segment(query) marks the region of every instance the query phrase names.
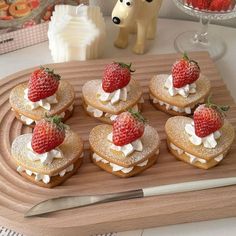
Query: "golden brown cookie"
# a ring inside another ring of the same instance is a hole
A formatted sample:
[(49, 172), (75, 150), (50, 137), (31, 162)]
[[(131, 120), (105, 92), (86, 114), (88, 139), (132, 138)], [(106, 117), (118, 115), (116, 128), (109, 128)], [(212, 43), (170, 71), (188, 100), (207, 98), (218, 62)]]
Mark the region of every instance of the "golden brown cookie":
[(21, 84), (17, 86), (11, 91), (9, 100), (13, 110), (16, 114), (16, 117), (26, 124), (27, 117), (28, 119), (27, 125), (29, 125), (34, 126), (36, 121), (38, 121), (42, 119), (45, 115), (45, 114), (52, 115), (58, 115), (63, 116), (65, 120), (70, 117), (71, 114), (73, 110), (73, 108), (75, 97), (74, 89), (73, 88), (68, 82), (64, 81), (60, 81), (60, 84), (57, 92), (56, 93), (56, 97), (58, 101), (58, 103), (54, 104), (51, 105), (51, 110), (49, 111), (41, 107), (38, 108), (33, 110), (31, 108), (27, 103), (27, 101), (24, 97), (24, 92), (27, 87), (28, 83), (26, 82)]
[[(22, 119), (22, 116), (18, 113), (12, 109), (15, 114), (16, 118), (22, 123), (32, 128), (34, 128), (35, 124), (35, 122), (31, 124), (27, 124), (25, 120), (24, 122)], [(65, 113), (64, 118), (61, 120), (64, 122), (67, 120), (73, 115), (74, 108), (74, 106), (72, 110), (66, 110)]]
[(190, 115), (192, 114), (187, 114), (184, 112), (179, 112), (172, 110), (168, 110), (166, 109), (166, 105), (161, 105), (158, 103), (153, 103), (153, 99), (151, 99), (151, 101), (152, 105), (158, 109), (159, 110), (174, 116), (178, 116), (182, 115), (183, 116)]
[[(99, 90), (101, 85), (102, 80), (92, 80), (85, 83), (82, 89), (82, 93), (83, 105), (88, 114), (104, 122), (108, 123), (112, 123), (112, 120), (108, 117), (113, 115), (117, 115), (129, 109), (131, 109), (138, 105), (138, 104), (143, 102), (142, 99), (142, 90), (139, 84), (133, 79), (132, 78), (129, 84), (129, 93), (128, 91), (127, 101), (119, 101), (118, 103), (112, 104), (109, 102), (102, 102), (97, 98), (99, 98), (98, 93)], [(89, 109), (88, 106), (93, 109), (99, 110), (102, 115), (97, 116), (94, 112)]]
[[(114, 122), (110, 119), (109, 115), (108, 117), (104, 116), (100, 117), (96, 117), (96, 119), (97, 119), (104, 123), (111, 124)], [(87, 110), (87, 106), (83, 100), (82, 103), (82, 104), (85, 111), (88, 115), (94, 118), (94, 114), (90, 112)], [(141, 103), (137, 103), (139, 104), (135, 105), (136, 108), (135, 109), (139, 110), (137, 111), (142, 111), (142, 105)]]
[[(45, 165), (39, 160), (34, 161), (27, 156), (29, 150), (27, 144), (31, 142), (32, 134), (24, 134), (18, 137), (13, 141), (11, 149), (11, 153), (13, 160), (17, 167), (18, 172), (24, 176), (29, 175), (27, 179), (33, 180), (37, 184), (41, 186), (51, 187), (64, 181), (67, 177), (71, 176), (71, 172), (74, 174), (82, 162), (83, 152), (83, 142), (79, 136), (75, 133), (70, 130), (66, 130), (66, 137), (63, 143), (58, 147), (63, 153), (63, 158), (54, 158), (50, 164)], [(42, 180), (44, 176), (50, 180), (47, 184)], [(41, 180), (36, 181), (36, 175), (43, 177)]]
[(103, 169), (106, 170), (110, 173), (112, 173), (121, 177), (128, 177), (133, 176), (152, 166), (155, 162), (159, 153), (160, 140), (157, 132), (155, 129), (148, 125), (145, 126), (145, 130), (143, 135), (140, 139), (142, 143), (143, 149), (142, 151), (134, 151), (126, 157), (123, 152), (119, 151), (115, 151), (111, 149), (112, 145), (112, 142), (108, 140), (108, 135), (112, 133), (112, 125), (100, 125), (93, 128), (89, 136), (90, 147), (92, 152), (91, 157), (94, 162), (98, 162), (95, 164), (99, 166)]
[(57, 175), (58, 176), (53, 176), (48, 184), (43, 183), (45, 182), (39, 181), (35, 181), (35, 179), (34, 175), (31, 176), (27, 174), (24, 172), (20, 172), (19, 174), (31, 182), (41, 187), (48, 188), (52, 188), (62, 184), (63, 183), (72, 176), (77, 173), (78, 169), (79, 169), (83, 162), (83, 160), (84, 159), (80, 158), (74, 163), (74, 167), (73, 170), (67, 173), (63, 176), (62, 177)]
[(129, 173), (125, 173), (121, 171), (113, 171), (113, 170), (112, 166), (108, 163), (105, 163), (101, 161), (97, 162), (92, 156), (91, 158), (92, 162), (99, 167), (107, 172), (122, 178), (126, 178), (135, 176), (141, 173), (147, 169), (151, 167), (156, 163), (158, 155), (151, 156), (148, 160), (147, 164), (144, 166), (134, 166), (132, 170)]
[(217, 146), (214, 148), (207, 148), (202, 145), (197, 146), (191, 143), (189, 139), (189, 136), (185, 130), (186, 124), (191, 124), (193, 120), (190, 118), (182, 116), (176, 116), (168, 119), (165, 126), (165, 130), (167, 135), (167, 140), (168, 146), (172, 154), (177, 157), (177, 158), (197, 167), (205, 169), (208, 169), (218, 164), (225, 157), (231, 146), (234, 140), (235, 136), (235, 132), (233, 127), (226, 119), (223, 127), (219, 130), (221, 134), (220, 139), (217, 139)]
[(121, 152), (116, 152), (110, 149), (112, 144), (106, 137), (112, 132), (112, 125), (99, 125), (94, 127), (90, 133), (89, 137), (89, 141), (90, 145), (92, 151), (96, 153), (104, 159), (115, 164), (128, 168), (141, 163), (154, 155), (159, 150), (160, 140), (157, 132), (152, 126), (146, 125), (144, 133), (141, 139), (143, 146), (143, 152), (134, 152), (126, 158)]
[(183, 153), (179, 151), (178, 150), (175, 145), (173, 147), (173, 144), (168, 140), (167, 139), (167, 144), (170, 151), (176, 158), (187, 163), (202, 169), (204, 169), (206, 170), (211, 168), (215, 166), (224, 159), (228, 152), (228, 149), (224, 154), (220, 155), (219, 154), (219, 158), (215, 160), (214, 157), (212, 160), (208, 161), (202, 158), (200, 159), (191, 158), (190, 156), (183, 152)]
[[(187, 97), (184, 97), (178, 94), (178, 95), (172, 97), (168, 92), (168, 90), (164, 87), (166, 80), (166, 79), (170, 76), (166, 74), (162, 74), (160, 75), (154, 76), (151, 80), (149, 86), (150, 94), (150, 98), (155, 106), (157, 108), (163, 111), (172, 115), (190, 115), (194, 110), (197, 105), (204, 102), (209, 95), (211, 86), (210, 87), (210, 82), (205, 76), (201, 74), (198, 80), (196, 82), (195, 80), (197, 93), (191, 94)], [(191, 110), (188, 113), (187, 110)]]

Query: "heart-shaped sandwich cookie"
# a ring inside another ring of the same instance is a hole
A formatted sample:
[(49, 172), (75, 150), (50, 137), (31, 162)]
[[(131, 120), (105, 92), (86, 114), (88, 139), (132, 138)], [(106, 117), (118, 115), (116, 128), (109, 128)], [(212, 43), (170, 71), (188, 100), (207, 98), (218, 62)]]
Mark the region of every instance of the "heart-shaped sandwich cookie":
[(167, 122), (165, 126), (165, 130), (167, 135), (167, 141), (169, 149), (172, 154), (179, 159), (188, 163), (194, 166), (204, 169), (208, 169), (215, 166), (221, 162), (229, 151), (235, 137), (235, 133), (234, 128), (227, 120), (225, 120), (220, 110), (216, 108), (216, 105), (203, 104), (198, 107), (194, 113), (194, 119), (182, 116), (178, 116), (170, 118)]
[(204, 103), (210, 92), (210, 81), (204, 75), (200, 73), (200, 69), (197, 63), (186, 56), (188, 55), (184, 55), (183, 59), (180, 60), (174, 63), (171, 75), (166, 74), (162, 74), (154, 76), (149, 84), (150, 96), (154, 106), (158, 109), (163, 111), (172, 115), (188, 115), (192, 114), (198, 104)]
[(92, 152), (91, 158), (94, 164), (98, 166), (102, 169), (112, 174), (122, 177), (130, 177), (138, 174), (149, 168), (156, 162), (159, 151), (160, 140), (157, 131), (152, 127), (143, 123), (143, 121), (139, 113), (133, 112), (124, 112), (118, 116), (113, 125), (101, 125), (94, 127), (90, 134), (89, 139)]
[(106, 123), (110, 124), (116, 119), (117, 115), (129, 109), (132, 109), (138, 111), (141, 109), (141, 103), (143, 103), (141, 87), (139, 85), (131, 76), (131, 64), (129, 65), (119, 62), (115, 62), (106, 66), (104, 71), (103, 80), (95, 80), (89, 81), (83, 86), (82, 90), (83, 100), (83, 104), (84, 108), (89, 115), (98, 119)]
[(59, 75), (54, 73), (54, 71), (44, 67), (40, 67), (31, 74), (29, 81), (21, 84), (12, 89), (9, 100), (13, 110), (16, 116), (20, 121), (29, 126), (33, 127), (37, 121), (41, 120), (46, 114), (51, 115), (58, 115), (63, 118), (64, 121), (69, 118), (72, 114), (75, 97), (74, 89), (68, 82), (61, 80)]
[(25, 134), (19, 136), (12, 142), (11, 153), (14, 162), (15, 162), (18, 173), (30, 181), (42, 187), (51, 188), (62, 183), (74, 174), (75, 174), (82, 163), (83, 158), (83, 143), (80, 137), (75, 133), (66, 127), (64, 127), (60, 120), (60, 117), (55, 116), (55, 117), (39, 121), (36, 125), (33, 133)]

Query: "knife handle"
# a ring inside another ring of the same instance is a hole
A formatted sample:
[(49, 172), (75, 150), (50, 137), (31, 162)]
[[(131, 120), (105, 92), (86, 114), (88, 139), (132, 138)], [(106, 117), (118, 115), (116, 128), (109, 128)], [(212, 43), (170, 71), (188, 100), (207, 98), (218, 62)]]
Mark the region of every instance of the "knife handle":
[(143, 196), (143, 190), (141, 189), (137, 189), (139, 190), (133, 190), (122, 192), (108, 194), (93, 196), (95, 197), (94, 201), (95, 199), (94, 203), (102, 203), (114, 201), (126, 200), (131, 199), (138, 198), (142, 198)]
[(159, 186), (155, 187), (145, 188), (143, 189), (143, 193), (144, 197), (154, 196), (161, 195), (177, 193), (181, 193), (186, 192), (203, 190), (208, 189), (223, 187), (227, 186), (236, 185), (236, 177), (232, 177), (228, 178), (222, 178), (218, 179), (206, 180), (197, 181), (180, 183), (167, 185)]

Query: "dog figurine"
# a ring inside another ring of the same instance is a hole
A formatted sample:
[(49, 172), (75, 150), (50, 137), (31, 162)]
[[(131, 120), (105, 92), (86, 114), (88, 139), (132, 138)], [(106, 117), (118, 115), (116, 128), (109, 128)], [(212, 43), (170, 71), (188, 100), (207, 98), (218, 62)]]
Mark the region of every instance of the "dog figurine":
[(130, 33), (137, 33), (137, 39), (134, 47), (133, 48), (133, 52), (137, 54), (143, 54), (145, 51), (145, 43), (146, 39), (154, 39), (156, 34), (157, 20), (158, 14), (163, 0), (118, 0), (113, 10), (112, 15), (112, 19), (113, 23), (120, 27), (119, 35), (114, 43), (115, 46), (119, 48), (126, 48), (128, 45), (128, 38)]

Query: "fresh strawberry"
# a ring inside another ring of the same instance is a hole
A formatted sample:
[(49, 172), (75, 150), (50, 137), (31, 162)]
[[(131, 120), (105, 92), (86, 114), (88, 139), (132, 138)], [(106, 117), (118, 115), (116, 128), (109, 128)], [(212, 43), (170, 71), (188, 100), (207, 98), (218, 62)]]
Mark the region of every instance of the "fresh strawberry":
[(192, 7), (197, 8), (201, 10), (207, 10), (209, 7), (210, 6), (211, 0), (187, 0), (187, 2), (188, 4), (194, 6)]
[(32, 140), (31, 142), (32, 148), (36, 153), (41, 154), (48, 152), (62, 144), (65, 138), (65, 127), (63, 123), (61, 121), (61, 117), (57, 116), (53, 116), (55, 117), (45, 118), (45, 119), (38, 122), (35, 127), (33, 131)]
[(230, 106), (219, 106), (208, 101), (208, 103), (200, 105), (195, 111), (194, 114), (193, 118), (194, 120), (195, 132), (197, 136), (202, 138), (207, 136), (213, 133), (218, 130), (223, 126), (224, 122), (224, 112), (228, 111), (229, 107)]
[(131, 69), (131, 63), (128, 65), (124, 63), (120, 62), (113, 62), (113, 63), (106, 66), (104, 72), (102, 83), (102, 87), (105, 92), (110, 93), (114, 92), (114, 91), (122, 88), (129, 84), (131, 77), (131, 72), (135, 72)]
[(234, 5), (234, 0), (212, 0), (212, 1), (209, 7), (209, 10), (216, 11), (226, 11), (230, 9), (232, 9), (233, 3)]
[(136, 140), (142, 136), (144, 132), (145, 124), (144, 126), (145, 120), (140, 113), (131, 111), (124, 112), (122, 113), (118, 116), (113, 124), (113, 143), (118, 146), (123, 146), (132, 142)]
[(58, 90), (60, 78), (60, 75), (54, 73), (54, 70), (50, 70), (49, 68), (40, 67), (40, 68), (34, 71), (31, 75), (28, 86), (28, 97), (30, 101), (35, 102), (40, 101), (38, 100), (44, 99), (53, 95)]
[(200, 68), (197, 62), (188, 58), (187, 54), (185, 53), (182, 59), (174, 63), (172, 68), (173, 86), (176, 88), (180, 88), (188, 84), (192, 84), (194, 82), (199, 78), (200, 72)]

